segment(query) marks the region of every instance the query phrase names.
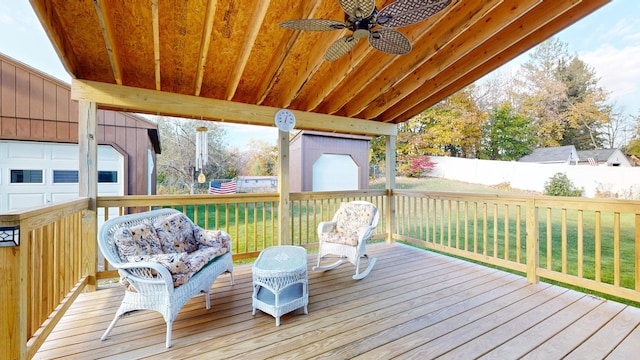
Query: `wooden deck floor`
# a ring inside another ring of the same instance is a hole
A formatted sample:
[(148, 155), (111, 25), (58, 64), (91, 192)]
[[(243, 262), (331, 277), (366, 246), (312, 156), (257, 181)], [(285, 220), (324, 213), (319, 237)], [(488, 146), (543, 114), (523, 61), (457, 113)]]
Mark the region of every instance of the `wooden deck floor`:
[(115, 313), (122, 295), (122, 288), (107, 289), (81, 295), (37, 353), (36, 359), (72, 358), (83, 359), (255, 359), (272, 358), (295, 359), (317, 358), (336, 359), (427, 359), (439, 357), (455, 359), (489, 358), (498, 359), (530, 358), (551, 359), (565, 358), (580, 359), (634, 359), (640, 352), (640, 309), (543, 283), (531, 285), (522, 277), (398, 244), (376, 244), (369, 246), (369, 253), (379, 259), (368, 278), (356, 282), (350, 278), (355, 268), (348, 264), (324, 273), (309, 271), (310, 295), (309, 314), (305, 316), (301, 309), (282, 317), (280, 326), (276, 328), (274, 318), (259, 311), (255, 316), (251, 316), (251, 266), (245, 265), (235, 267), (235, 285), (230, 287), (228, 275), (221, 276), (214, 285), (211, 310), (205, 310), (203, 295), (196, 296), (186, 304), (174, 324), (172, 349), (165, 349), (165, 323), (157, 312), (143, 312), (121, 319), (106, 342), (99, 339)]

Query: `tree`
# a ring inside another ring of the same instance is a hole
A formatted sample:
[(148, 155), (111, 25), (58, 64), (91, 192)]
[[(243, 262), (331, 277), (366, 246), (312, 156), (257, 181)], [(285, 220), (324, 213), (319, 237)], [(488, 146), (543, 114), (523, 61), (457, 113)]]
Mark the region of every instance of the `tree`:
[(603, 145), (605, 126), (610, 120), (611, 106), (606, 104), (608, 94), (600, 87), (594, 70), (576, 56), (570, 56), (567, 50), (567, 45), (553, 38), (542, 43), (531, 53), (529, 61), (522, 66), (523, 80), (520, 85), (519, 100), (526, 115), (531, 118), (539, 138), (538, 146), (575, 145), (577, 149), (588, 149), (599, 148)]
[(631, 155), (634, 155), (640, 157), (640, 115), (637, 115), (635, 118), (636, 125), (635, 132), (632, 137), (631, 141), (629, 142), (625, 148), (625, 152)]
[(401, 156), (398, 161), (405, 155), (407, 159), (417, 155), (426, 154), (455, 156), (472, 158), (478, 156), (482, 131), (482, 123), (484, 119), (484, 115), (476, 105), (473, 95), (473, 87), (467, 87), (404, 123), (399, 125), (398, 142), (398, 152)]
[(530, 120), (523, 115), (515, 113), (515, 109), (509, 103), (505, 103), (500, 106), (492, 110), (487, 121), (483, 127), (483, 137), (482, 158), (494, 160), (516, 160), (526, 154), (530, 153), (535, 142), (535, 133), (531, 125)]
[[(158, 117), (157, 120), (162, 152), (158, 157), (157, 172), (158, 179), (168, 183), (177, 183), (194, 184), (197, 176), (195, 169), (195, 148), (196, 128), (205, 125), (208, 129), (207, 135), (208, 141), (208, 162), (202, 172), (207, 179), (218, 178), (231, 178), (237, 176), (238, 171), (234, 166), (233, 159), (226, 150), (223, 140), (225, 131), (216, 123), (207, 121), (188, 120), (176, 118)], [(191, 193), (195, 188), (191, 186)]]
[(252, 139), (249, 142), (249, 149), (246, 154), (247, 162), (242, 173), (244, 174), (256, 176), (270, 176), (277, 175), (278, 153), (277, 145), (271, 145), (264, 140)]

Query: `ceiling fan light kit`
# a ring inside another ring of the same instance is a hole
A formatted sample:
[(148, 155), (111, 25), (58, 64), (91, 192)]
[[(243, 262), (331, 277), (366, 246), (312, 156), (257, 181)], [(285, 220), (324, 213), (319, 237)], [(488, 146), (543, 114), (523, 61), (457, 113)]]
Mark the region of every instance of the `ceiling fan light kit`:
[(330, 46), (325, 55), (325, 61), (334, 61), (352, 50), (360, 39), (367, 38), (371, 46), (379, 51), (394, 55), (402, 55), (411, 51), (411, 42), (405, 35), (393, 28), (410, 25), (426, 19), (438, 13), (448, 6), (452, 0), (398, 0), (388, 5), (378, 12), (375, 6), (375, 0), (338, 0), (345, 14), (345, 21), (341, 22), (333, 20), (321, 19), (302, 19), (285, 21), (280, 23), (280, 27), (296, 30), (326, 31), (347, 29), (353, 32), (339, 39)]

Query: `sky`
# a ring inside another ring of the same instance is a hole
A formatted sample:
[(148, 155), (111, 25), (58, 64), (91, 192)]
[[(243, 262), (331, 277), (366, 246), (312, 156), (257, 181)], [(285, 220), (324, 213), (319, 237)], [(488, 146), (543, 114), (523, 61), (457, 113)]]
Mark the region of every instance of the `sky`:
[[(624, 115), (635, 116), (640, 114), (640, 74), (640, 0), (614, 0), (556, 35), (560, 41), (567, 43), (570, 53), (576, 54), (586, 63), (593, 68), (600, 79), (600, 85), (610, 93), (610, 99)], [(68, 83), (72, 80), (64, 69), (39, 21), (27, 0), (0, 0), (0, 52), (10, 57)], [(259, 139), (275, 144), (277, 139), (277, 129), (273, 127), (222, 124), (226, 130), (226, 141), (231, 147), (244, 148), (251, 139)], [(525, 53), (511, 62), (512, 67), (525, 61), (529, 55)]]

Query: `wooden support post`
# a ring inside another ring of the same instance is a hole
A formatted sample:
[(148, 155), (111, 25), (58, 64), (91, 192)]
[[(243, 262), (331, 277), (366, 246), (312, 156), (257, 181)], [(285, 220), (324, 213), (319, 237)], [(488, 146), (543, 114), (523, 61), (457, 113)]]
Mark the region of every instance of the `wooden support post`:
[(528, 199), (526, 207), (526, 257), (527, 261), (526, 268), (526, 274), (528, 282), (534, 284), (539, 282), (539, 278), (537, 275), (537, 270), (539, 262), (538, 230), (538, 220), (535, 199)]
[(79, 152), (79, 197), (89, 197), (89, 205), (88, 210), (84, 212), (82, 219), (82, 238), (83, 274), (88, 277), (88, 284), (87, 289), (91, 291), (95, 290), (97, 285), (96, 276), (98, 260), (97, 247), (97, 217), (96, 204), (98, 179), (97, 152), (97, 107), (95, 102), (81, 101), (79, 103), (79, 122), (78, 130)]
[(386, 169), (385, 173), (386, 175), (387, 205), (386, 222), (387, 230), (387, 242), (390, 243), (394, 242), (393, 236), (396, 227), (395, 224), (396, 214), (395, 199), (391, 196), (392, 192), (395, 187), (395, 179), (396, 175), (395, 171), (396, 165), (396, 135), (387, 135), (385, 138), (385, 147), (386, 151), (385, 158)]
[(289, 151), (289, 132), (279, 131), (278, 130), (278, 137), (279, 166), (278, 181), (279, 201), (278, 210), (278, 215), (279, 245), (287, 245), (292, 244), (289, 234), (290, 191), (289, 172), (289, 160), (290, 156)]
[[(27, 329), (28, 307), (28, 292), (27, 286), (28, 270), (27, 266), (28, 262), (27, 256), (29, 252), (29, 228), (21, 227), (19, 236), (20, 242), (19, 246), (0, 247), (0, 281), (2, 281), (2, 291), (0, 291), (0, 305), (2, 321), (0, 321), (0, 358), (13, 359), (27, 359)], [(9, 226), (17, 224), (13, 223), (0, 223), (0, 226)]]

